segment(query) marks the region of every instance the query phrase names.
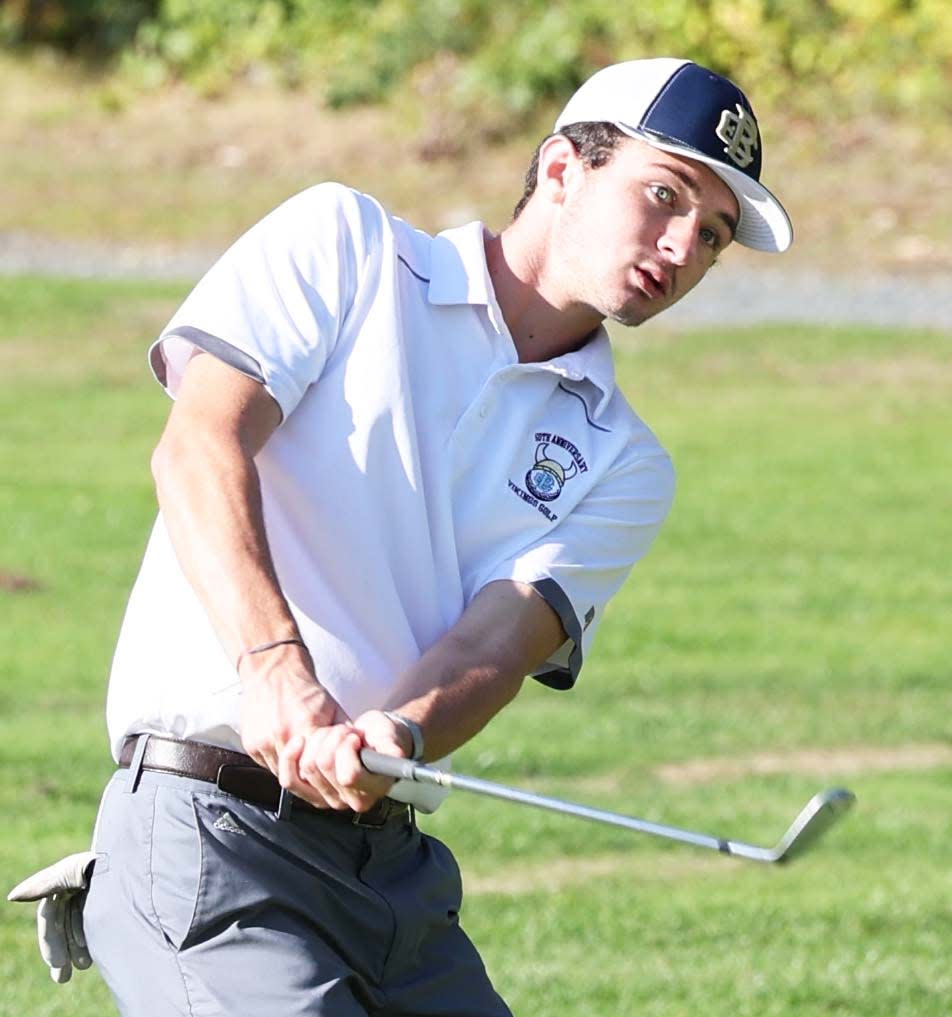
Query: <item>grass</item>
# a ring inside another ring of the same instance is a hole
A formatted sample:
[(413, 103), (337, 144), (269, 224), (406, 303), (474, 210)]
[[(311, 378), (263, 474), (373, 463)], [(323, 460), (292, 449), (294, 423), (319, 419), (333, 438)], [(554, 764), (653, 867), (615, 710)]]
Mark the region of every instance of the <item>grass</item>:
[[(495, 980), (518, 1015), (773, 1017), (838, 1014), (868, 1017), (946, 1017), (952, 984), (948, 969), (950, 871), (945, 858), (952, 762), (946, 617), (952, 586), (945, 558), (952, 532), (948, 485), (952, 455), (943, 436), (952, 382), (948, 334), (790, 328), (670, 334), (659, 325), (618, 339), (619, 380), (673, 453), (680, 474), (676, 507), (657, 545), (612, 604), (576, 691), (560, 695), (533, 685), (457, 758), (460, 769), (672, 824), (772, 844), (816, 787), (841, 782), (858, 792), (859, 808), (810, 856), (788, 869), (770, 869), (506, 804), (454, 796), (425, 826), (455, 847), (469, 887), (463, 922), (480, 945)], [(0, 883), (6, 887), (41, 864), (87, 844), (101, 785), (110, 770), (101, 711), (112, 644), (154, 510), (147, 460), (168, 406), (146, 370), (144, 351), (183, 293), (175, 286), (24, 279), (0, 279), (0, 507), (5, 536), (0, 563), (0, 758), (3, 764)], [(35, 953), (30, 909), (8, 905), (0, 909), (0, 1015), (68, 1013), (92, 1017), (113, 1011), (95, 970), (62, 988), (51, 986)]]

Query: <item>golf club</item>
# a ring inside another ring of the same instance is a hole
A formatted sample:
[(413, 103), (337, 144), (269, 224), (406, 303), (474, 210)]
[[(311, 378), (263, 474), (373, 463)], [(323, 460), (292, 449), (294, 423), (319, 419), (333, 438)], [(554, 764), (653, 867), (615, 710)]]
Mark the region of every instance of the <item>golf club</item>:
[(434, 769), (413, 761), (385, 755), (364, 748), (360, 755), (365, 769), (375, 774), (466, 791), (549, 810), (718, 851), (723, 854), (765, 863), (786, 863), (801, 855), (852, 806), (856, 799), (852, 792), (839, 788), (829, 789), (818, 793), (806, 804), (775, 847), (768, 848), (689, 831), (533, 793), (480, 779)]

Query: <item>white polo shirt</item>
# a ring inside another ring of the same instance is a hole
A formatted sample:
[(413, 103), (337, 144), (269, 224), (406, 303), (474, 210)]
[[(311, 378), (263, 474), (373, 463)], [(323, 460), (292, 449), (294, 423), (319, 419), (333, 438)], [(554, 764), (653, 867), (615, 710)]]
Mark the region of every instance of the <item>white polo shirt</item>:
[[(188, 359), (203, 349), (262, 382), (281, 407), (284, 419), (257, 458), (268, 539), (279, 579), (322, 683), (351, 717), (371, 708), (398, 708), (408, 697), (404, 673), (453, 624), (483, 586), (502, 578), (532, 584), (558, 614), (569, 639), (536, 678), (558, 689), (573, 685), (605, 605), (650, 545), (672, 503), (673, 471), (668, 456), (615, 387), (609, 337), (600, 329), (582, 349), (544, 363), (521, 363), (493, 294), (485, 257), (483, 224), (474, 223), (430, 237), (385, 212), (375, 199), (330, 182), (311, 188), (283, 204), (241, 237), (196, 286), (151, 350), (152, 370), (174, 398)], [(127, 734), (147, 731), (240, 749), (239, 679), (178, 563), (159, 515), (123, 620), (110, 681), (107, 718), (114, 755)]]

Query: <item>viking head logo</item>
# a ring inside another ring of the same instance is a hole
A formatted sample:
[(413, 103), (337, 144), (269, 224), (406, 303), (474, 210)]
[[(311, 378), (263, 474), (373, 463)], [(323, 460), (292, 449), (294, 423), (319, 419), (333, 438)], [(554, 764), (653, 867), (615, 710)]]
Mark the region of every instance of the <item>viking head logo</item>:
[(537, 447), (534, 466), (526, 473), (526, 485), (531, 494), (540, 500), (548, 502), (558, 498), (566, 481), (574, 477), (579, 470), (574, 461), (566, 467), (549, 455), (547, 442), (542, 442)]

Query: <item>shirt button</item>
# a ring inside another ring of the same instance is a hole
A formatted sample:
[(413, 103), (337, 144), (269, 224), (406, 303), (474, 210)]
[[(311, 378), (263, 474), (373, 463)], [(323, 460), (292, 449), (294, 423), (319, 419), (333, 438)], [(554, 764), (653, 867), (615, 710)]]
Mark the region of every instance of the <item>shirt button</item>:
[(479, 416), (484, 420), (489, 414), (489, 407), (486, 403), (479, 407)]

